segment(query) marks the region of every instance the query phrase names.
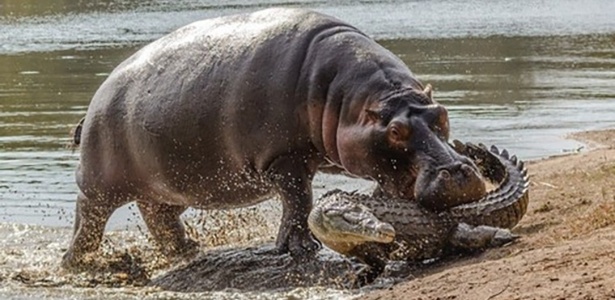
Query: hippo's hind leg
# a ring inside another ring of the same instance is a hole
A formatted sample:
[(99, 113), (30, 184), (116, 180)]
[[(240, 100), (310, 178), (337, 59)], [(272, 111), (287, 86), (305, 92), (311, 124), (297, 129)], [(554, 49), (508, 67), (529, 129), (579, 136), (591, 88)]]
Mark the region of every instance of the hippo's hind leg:
[(282, 218), (276, 241), (277, 253), (283, 253), (290, 252), (291, 256), (301, 259), (310, 257), (319, 249), (319, 245), (312, 237), (307, 224), (307, 218), (312, 206), (311, 178), (313, 174), (308, 167), (305, 158), (300, 156), (282, 156), (273, 161), (267, 171), (270, 178), (277, 187), (281, 197), (283, 208)]
[(183, 206), (176, 206), (160, 203), (155, 203), (138, 201), (137, 204), (150, 233), (158, 245), (161, 252), (166, 256), (172, 258), (187, 258), (197, 253), (198, 249), (198, 243), (187, 237), (183, 224), (181, 222), (180, 216), (187, 208)]
[(77, 269), (84, 266), (85, 262), (83, 260), (87, 254), (97, 251), (101, 243), (106, 223), (113, 212), (124, 203), (112, 205), (113, 201), (108, 201), (103, 195), (93, 198), (88, 198), (81, 192), (79, 192), (76, 203), (76, 208), (73, 238), (69, 247), (62, 260), (62, 267), (69, 269)]
[(454, 248), (471, 251), (476, 250), (481, 250), (492, 247), (498, 247), (516, 240), (518, 236), (512, 233), (507, 229), (488, 226), (474, 226), (463, 223), (460, 223), (454, 231), (449, 241), (449, 242)]

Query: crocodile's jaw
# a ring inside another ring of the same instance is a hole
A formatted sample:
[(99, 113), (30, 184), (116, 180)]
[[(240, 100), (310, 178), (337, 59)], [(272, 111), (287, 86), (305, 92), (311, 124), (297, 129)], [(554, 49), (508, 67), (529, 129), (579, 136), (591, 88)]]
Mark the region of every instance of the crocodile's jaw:
[(357, 232), (361, 230), (360, 228), (355, 231), (344, 231), (340, 230), (339, 225), (327, 224), (326, 226), (315, 228), (314, 223), (309, 224), (312, 232), (316, 238), (329, 248), (339, 253), (346, 254), (356, 247), (368, 242), (389, 243), (393, 241), (395, 236), (395, 232), (393, 228), (390, 224), (381, 222), (382, 226), (377, 230), (370, 230), (370, 232), (365, 232), (364, 227), (362, 232)]

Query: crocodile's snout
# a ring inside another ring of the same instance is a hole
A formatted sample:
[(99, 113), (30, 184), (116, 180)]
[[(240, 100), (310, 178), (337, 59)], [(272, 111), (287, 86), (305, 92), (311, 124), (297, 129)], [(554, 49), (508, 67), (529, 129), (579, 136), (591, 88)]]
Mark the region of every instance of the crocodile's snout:
[(327, 229), (338, 231), (334, 234), (346, 236), (346, 240), (351, 240), (365, 242), (370, 242), (389, 243), (393, 241), (395, 237), (395, 230), (391, 224), (379, 220), (367, 207), (347, 201), (345, 209), (341, 210), (330, 211), (330, 213), (325, 213), (323, 222), (327, 223)]
[(392, 225), (388, 223), (380, 221), (379, 219), (365, 208), (365, 209), (361, 211), (362, 221), (349, 224), (349, 226), (356, 227), (356, 231), (360, 232), (360, 236), (364, 238), (366, 242), (367, 241), (383, 243), (389, 243), (393, 241), (395, 237), (396, 232)]
[(394, 239), (396, 234), (395, 230), (391, 224), (385, 223), (379, 223), (375, 228), (375, 233), (379, 240), (376, 240), (376, 242), (384, 243), (388, 243), (393, 242)]

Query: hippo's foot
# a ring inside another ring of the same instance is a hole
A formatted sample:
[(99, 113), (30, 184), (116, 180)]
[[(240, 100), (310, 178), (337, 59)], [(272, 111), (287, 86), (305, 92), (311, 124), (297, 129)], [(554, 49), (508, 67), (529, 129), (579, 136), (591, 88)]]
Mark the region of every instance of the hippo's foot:
[(278, 242), (274, 250), (278, 254), (282, 254), (289, 253), (292, 258), (299, 261), (305, 261), (313, 258), (321, 247), (319, 243), (308, 234), (302, 237), (295, 235), (290, 235), (288, 241), (281, 243)]
[(288, 230), (286, 233), (284, 229), (281, 229), (275, 248), (269, 250), (262, 253), (268, 252), (268, 254), (275, 254), (280, 255), (288, 253), (295, 261), (303, 262), (313, 258), (318, 250), (321, 249), (320, 243), (313, 238), (309, 232), (295, 232), (298, 230)]
[(84, 260), (80, 257), (76, 257), (71, 250), (69, 250), (62, 256), (61, 267), (64, 269), (77, 272), (85, 269), (87, 265)]
[(196, 241), (189, 238), (185, 238), (185, 239), (180, 247), (172, 249), (172, 251), (167, 251), (171, 249), (160, 247), (160, 248), (165, 256), (167, 257), (172, 264), (180, 263), (189, 261), (195, 258), (200, 252), (200, 244)]
[(60, 266), (67, 271), (77, 273), (87, 271), (93, 271), (101, 269), (101, 265), (105, 263), (98, 252), (83, 254), (85, 255), (75, 255), (75, 253), (69, 249), (64, 255), (61, 262)]
[[(292, 257), (296, 260), (302, 261), (310, 259), (314, 257), (316, 253), (321, 247), (320, 243), (319, 243), (311, 236), (312, 235), (308, 233), (301, 236), (297, 234), (291, 234), (288, 243), (288, 251)], [(282, 249), (285, 247), (277, 247)]]

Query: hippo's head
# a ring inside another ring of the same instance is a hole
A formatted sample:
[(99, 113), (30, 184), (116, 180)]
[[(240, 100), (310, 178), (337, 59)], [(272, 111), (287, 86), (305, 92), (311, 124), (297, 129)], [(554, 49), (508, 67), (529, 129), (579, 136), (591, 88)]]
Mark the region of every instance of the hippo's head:
[(480, 199), (486, 192), (485, 183), (477, 167), (472, 160), (459, 154), (448, 145), (449, 133), (449, 122), (447, 110), (432, 100), (431, 86), (429, 85), (423, 90), (407, 89), (366, 105), (359, 114), (357, 123), (345, 130), (338, 131), (338, 146), (340, 162), (349, 173), (369, 178), (378, 182), (382, 191), (388, 195), (417, 200), (426, 207), (437, 211), (456, 205)]

